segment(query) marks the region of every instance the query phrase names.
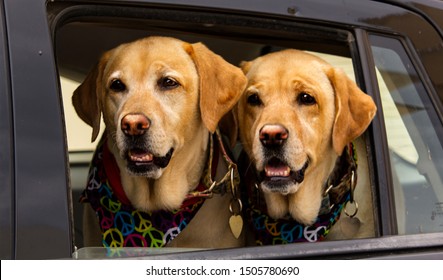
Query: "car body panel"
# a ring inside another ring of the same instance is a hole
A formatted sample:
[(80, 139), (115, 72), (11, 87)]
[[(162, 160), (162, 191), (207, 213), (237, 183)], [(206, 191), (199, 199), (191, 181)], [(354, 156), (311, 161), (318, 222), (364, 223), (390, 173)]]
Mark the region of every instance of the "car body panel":
[[(47, 24), (44, 1), (4, 1), (10, 68), (14, 140), (14, 178), (13, 203), (15, 240), (10, 243), (15, 244), (13, 258), (56, 258), (69, 257), (72, 251), (71, 231), (69, 217), (68, 186), (64, 129), (61, 117), (61, 108), (58, 85), (58, 79), (56, 74), (51, 41)], [(25, 3), (27, 9), (23, 9)]]
[[(14, 214), (12, 205), (13, 199), (13, 148), (12, 144), (13, 140), (11, 118), (11, 99), (9, 84), (9, 67), (7, 49), (7, 40), (4, 23), (2, 19), (0, 22), (0, 106), (0, 168), (0, 181), (2, 185), (0, 188), (0, 218), (0, 259), (8, 258), (12, 255), (14, 242), (13, 220)], [(0, 6), (0, 15), (3, 20), (4, 14), (3, 6)]]

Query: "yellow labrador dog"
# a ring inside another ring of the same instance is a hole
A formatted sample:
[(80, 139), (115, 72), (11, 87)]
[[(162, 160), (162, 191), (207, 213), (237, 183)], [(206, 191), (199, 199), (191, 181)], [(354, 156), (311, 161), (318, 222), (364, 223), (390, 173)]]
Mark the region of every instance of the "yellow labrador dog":
[(239, 228), (233, 233), (228, 221), (233, 214), (230, 205), (233, 198), (231, 180), (225, 180), (232, 167), (219, 137), (213, 136), (220, 119), (238, 100), (247, 83), (246, 77), (240, 69), (230, 64), (200, 43), (190, 44), (170, 37), (150, 37), (122, 45), (105, 53), (96, 66), (74, 92), (73, 103), (78, 115), (93, 128), (92, 141), (98, 136), (102, 114), (106, 128), (92, 162), (84, 198), (92, 207), (85, 207), (85, 246), (102, 245), (106, 247), (139, 246), (153, 247), (170, 246), (193, 247), (233, 247), (242, 245)]
[[(340, 70), (333, 67), (318, 57), (302, 51), (289, 49), (263, 56), (249, 62), (243, 62), (241, 66), (249, 81), (245, 91), (234, 111), (239, 128), (239, 134), (246, 156), (239, 162), (248, 187), (248, 216), (253, 228), (257, 244), (269, 244), (314, 241), (324, 238), (340, 215), (341, 210), (349, 203), (354, 203), (354, 192), (361, 191), (370, 192), (370, 185), (356, 187), (356, 176), (355, 147), (348, 145), (364, 132), (375, 115), (376, 107), (372, 99), (364, 93)], [(370, 233), (371, 229), (366, 228), (362, 236)], [(362, 224), (368, 222), (365, 217), (360, 217)], [(351, 217), (356, 210), (349, 210)], [(360, 231), (364, 228), (358, 225)]]

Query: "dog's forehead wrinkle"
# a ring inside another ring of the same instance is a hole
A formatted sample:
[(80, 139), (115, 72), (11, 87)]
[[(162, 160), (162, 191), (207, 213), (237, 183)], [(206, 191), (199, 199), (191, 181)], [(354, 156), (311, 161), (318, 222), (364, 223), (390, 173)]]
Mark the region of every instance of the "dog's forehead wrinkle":
[(149, 39), (141, 40), (139, 44), (133, 44), (121, 46), (114, 51), (112, 56), (108, 63), (112, 67), (123, 68), (124, 66), (135, 73), (146, 73), (151, 66), (152, 65), (159, 64), (171, 69), (186, 69), (186, 71), (191, 71), (194, 66), (191, 58), (187, 55), (178, 55), (181, 54), (185, 54), (185, 50), (181, 46), (180, 41), (166, 39), (168, 47), (166, 49), (164, 43)]
[(152, 59), (150, 63), (159, 69), (163, 69), (165, 71), (169, 70), (172, 71), (178, 71), (178, 69), (185, 69), (185, 71), (191, 71), (196, 68), (195, 67), (193, 62), (191, 58), (187, 56), (178, 58), (175, 58), (168, 56), (164, 58), (153, 60)]

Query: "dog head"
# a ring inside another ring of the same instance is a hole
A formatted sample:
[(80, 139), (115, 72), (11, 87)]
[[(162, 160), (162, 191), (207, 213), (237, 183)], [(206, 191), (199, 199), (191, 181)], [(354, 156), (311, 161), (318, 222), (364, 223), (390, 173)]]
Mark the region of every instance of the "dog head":
[[(292, 216), (305, 223), (315, 220), (319, 209), (322, 195), (321, 189), (325, 180), (334, 166), (336, 158), (341, 154), (345, 146), (364, 132), (374, 116), (376, 108), (371, 98), (360, 90), (344, 73), (317, 57), (301, 51), (293, 50), (285, 50), (260, 57), (250, 62), (242, 62), (242, 68), (249, 80), (247, 87), (236, 108), (235, 113), (239, 128), (239, 134), (242, 145), (257, 170), (261, 188), (264, 190), (269, 213), (278, 218), (284, 216), (289, 211)], [(291, 209), (291, 205), (282, 205), (290, 203), (287, 196), (297, 197), (298, 206), (305, 202), (310, 210), (302, 209), (298, 212), (307, 212), (302, 215)], [(278, 203), (273, 202), (270, 197), (283, 196)], [(269, 209), (274, 207), (279, 209)]]
[(75, 91), (72, 100), (79, 117), (93, 128), (92, 141), (98, 136), (102, 113), (108, 136), (115, 144), (122, 160), (126, 162), (127, 170), (133, 175), (156, 179), (160, 177), (172, 158), (198, 137), (203, 137), (208, 131), (214, 132), (220, 119), (237, 101), (246, 84), (246, 79), (240, 69), (230, 64), (200, 43), (190, 44), (176, 39), (164, 37), (149, 37), (135, 42), (121, 45), (105, 53), (83, 82)]

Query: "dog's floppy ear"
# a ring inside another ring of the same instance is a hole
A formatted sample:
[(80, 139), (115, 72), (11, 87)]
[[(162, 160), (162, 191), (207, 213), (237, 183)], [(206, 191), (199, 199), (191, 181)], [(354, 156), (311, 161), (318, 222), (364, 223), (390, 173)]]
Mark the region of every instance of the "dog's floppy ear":
[(75, 109), (80, 118), (89, 125), (93, 128), (92, 136), (91, 140), (92, 142), (97, 138), (100, 128), (101, 113), (100, 104), (101, 78), (104, 66), (105, 66), (109, 56), (109, 53), (105, 53), (102, 57), (100, 61), (89, 73), (83, 82), (78, 87), (74, 92), (72, 98), (72, 102)]
[(371, 97), (360, 90), (357, 85), (353, 81), (349, 79), (343, 71), (332, 67), (327, 73), (335, 92), (335, 101), (336, 113), (333, 131), (333, 148), (338, 155), (341, 155), (344, 148), (347, 144), (355, 139), (359, 136), (366, 130), (373, 118), (376, 112), (376, 106)]
[(245, 74), (247, 74), (249, 71), (251, 67), (252, 63), (251, 61), (243, 61), (240, 63), (240, 67)]
[(235, 145), (238, 137), (238, 129), (239, 129), (237, 117), (237, 105), (235, 105), (228, 113), (223, 116), (219, 123), (219, 126), (220, 132), (228, 138), (230, 147), (234, 148)]
[[(239, 131), (238, 132), (239, 127), (237, 115), (238, 106), (237, 104), (220, 120), (219, 127), (221, 132), (228, 137), (230, 143), (230, 145), (232, 149), (235, 145), (238, 137)], [(252, 64), (252, 61), (242, 61), (239, 65), (244, 74), (248, 73)]]
[(209, 131), (214, 132), (216, 129), (220, 120), (238, 101), (247, 83), (247, 79), (239, 68), (227, 62), (220, 56), (214, 53), (201, 43), (191, 44), (185, 45), (185, 49), (190, 55), (196, 66), (199, 77), (200, 95), (200, 108), (203, 121)]

